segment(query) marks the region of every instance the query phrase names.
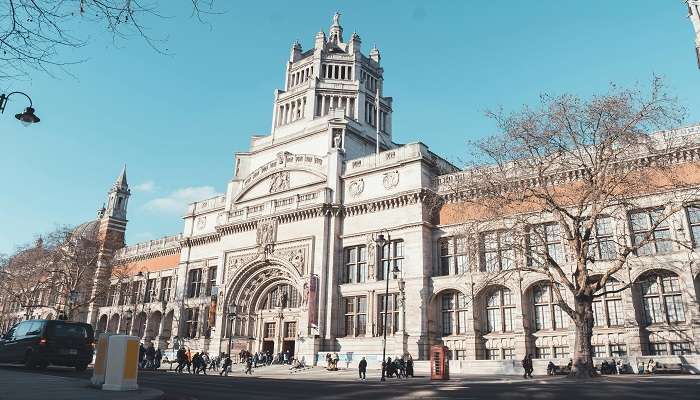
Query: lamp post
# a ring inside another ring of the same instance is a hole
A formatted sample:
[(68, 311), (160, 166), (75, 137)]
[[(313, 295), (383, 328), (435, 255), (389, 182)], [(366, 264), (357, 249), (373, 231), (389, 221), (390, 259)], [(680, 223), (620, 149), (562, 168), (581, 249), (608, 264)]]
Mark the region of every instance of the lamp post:
[[(389, 271), (390, 265), (388, 265), (384, 278), (386, 282), (384, 302), (383, 331), (383, 347), (382, 370), (381, 382), (385, 381), (386, 363), (386, 345), (387, 327), (388, 305), (389, 283), (389, 273), (396, 274), (400, 272), (397, 266), (394, 264), (393, 268)], [(390, 237), (388, 234), (386, 239), (383, 234), (379, 234), (375, 242), (378, 247), (380, 252), (383, 252), (384, 247), (388, 242), (390, 245)], [(389, 257), (389, 261), (391, 264), (391, 257)], [(384, 275), (384, 267), (382, 266), (383, 273)]]
[(227, 305), (227, 316), (229, 324), (229, 328), (230, 332), (229, 331), (228, 349), (227, 353), (230, 358), (231, 354), (232, 338), (234, 333), (233, 326), (233, 320), (235, 319), (237, 312), (237, 306), (234, 304), (231, 304)]
[(9, 97), (15, 94), (20, 94), (26, 97), (29, 101), (29, 107), (26, 108), (24, 112), (16, 114), (15, 118), (19, 120), (25, 127), (31, 124), (40, 122), (40, 119), (34, 114), (35, 110), (31, 99), (26, 93), (16, 91), (8, 94), (0, 94), (0, 113), (4, 113), (5, 108), (7, 104)]

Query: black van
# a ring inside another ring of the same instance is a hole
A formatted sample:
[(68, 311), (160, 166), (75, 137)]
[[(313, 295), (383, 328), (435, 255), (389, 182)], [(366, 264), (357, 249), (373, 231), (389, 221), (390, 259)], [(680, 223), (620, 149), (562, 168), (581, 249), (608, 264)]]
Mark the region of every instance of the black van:
[(7, 363), (22, 363), (28, 368), (45, 368), (50, 364), (75, 367), (77, 371), (84, 371), (92, 360), (94, 352), (94, 331), (90, 324), (59, 320), (27, 320), (14, 325), (0, 340), (0, 362)]

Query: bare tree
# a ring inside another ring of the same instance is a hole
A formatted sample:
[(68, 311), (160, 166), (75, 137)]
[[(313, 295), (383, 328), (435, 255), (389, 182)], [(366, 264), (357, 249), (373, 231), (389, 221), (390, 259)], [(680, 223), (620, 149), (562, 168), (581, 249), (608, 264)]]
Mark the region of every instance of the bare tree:
[(97, 274), (98, 266), (119, 279), (125, 279), (128, 274), (121, 266), (113, 266), (110, 254), (105, 252), (104, 244), (98, 237), (76, 234), (73, 228), (61, 227), (45, 235), (32, 246), (24, 246), (8, 258), (2, 270), (4, 276), (0, 281), (1, 289), (6, 301), (13, 303), (25, 312), (25, 318), (31, 317), (35, 309), (49, 309), (70, 319), (75, 317), (75, 311), (86, 311), (89, 306), (101, 304), (105, 299), (110, 287), (108, 279), (101, 279)]
[[(50, 74), (57, 69), (82, 61), (63, 56), (68, 50), (82, 47), (87, 44), (90, 31), (84, 25), (95, 27), (97, 31), (106, 30), (115, 40), (138, 36), (157, 52), (167, 53), (163, 40), (154, 36), (148, 25), (153, 21), (153, 17), (161, 17), (162, 7), (156, 0), (8, 0), (0, 4), (0, 79), (27, 76), (32, 71), (42, 71)], [(213, 0), (189, 0), (192, 5), (192, 15), (202, 21), (202, 14), (212, 12)]]
[[(444, 217), (461, 222), (468, 247), (481, 261), (477, 268), (485, 284), (517, 275), (536, 274), (549, 281), (557, 304), (572, 320), (576, 330), (572, 375), (576, 377), (595, 376), (591, 342), (594, 323), (593, 300), (607, 294), (628, 290), (632, 284), (623, 273), (641, 260), (636, 256), (653, 255), (673, 246), (689, 246), (688, 241), (671, 238), (669, 226), (670, 217), (698, 198), (699, 171), (696, 157), (686, 156), (699, 146), (698, 140), (665, 130), (679, 125), (686, 111), (666, 92), (661, 80), (655, 77), (649, 91), (611, 87), (607, 93), (586, 99), (570, 95), (555, 96), (543, 95), (539, 106), (511, 113), (489, 112), (501, 134), (473, 143), (474, 161), (464, 172), (440, 177), (440, 189), (446, 201), (442, 211)], [(610, 233), (611, 226), (631, 228)], [(657, 196), (657, 203), (648, 202), (651, 195)], [(632, 216), (631, 210), (645, 210)]]

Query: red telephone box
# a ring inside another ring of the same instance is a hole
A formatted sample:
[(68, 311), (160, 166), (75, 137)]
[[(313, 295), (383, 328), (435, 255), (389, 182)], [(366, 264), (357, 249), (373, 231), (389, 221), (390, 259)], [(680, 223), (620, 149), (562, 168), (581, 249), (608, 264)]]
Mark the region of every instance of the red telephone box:
[(448, 357), (449, 351), (446, 346), (438, 345), (432, 345), (430, 352), (431, 376), (431, 380), (449, 380), (449, 362)]

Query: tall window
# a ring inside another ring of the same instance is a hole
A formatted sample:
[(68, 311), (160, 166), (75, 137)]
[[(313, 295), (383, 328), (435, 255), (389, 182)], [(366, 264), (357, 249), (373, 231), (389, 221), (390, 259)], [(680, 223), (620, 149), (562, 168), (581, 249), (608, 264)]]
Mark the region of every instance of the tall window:
[[(268, 293), (266, 303), (265, 305), (266, 309), (273, 309), (278, 307), (293, 308), (299, 307), (301, 299), (297, 289), (293, 285), (287, 284), (280, 284), (273, 289)], [(286, 304), (283, 304), (283, 294), (286, 294)]]
[(186, 334), (188, 338), (193, 338), (197, 337), (198, 333), (199, 308), (187, 308), (185, 313), (186, 317), (186, 325), (185, 323)]
[(128, 290), (128, 286), (129, 288), (128, 282), (124, 282), (120, 284), (119, 297), (118, 305), (125, 305), (127, 302)]
[(202, 278), (202, 269), (198, 268), (199, 269), (193, 269), (189, 271), (188, 278), (188, 297), (191, 298), (198, 297), (203, 294), (202, 287), (203, 283)]
[(345, 248), (345, 260), (344, 283), (358, 283), (365, 282), (367, 278), (367, 247), (363, 245), (361, 246), (356, 246)]
[[(603, 327), (624, 326), (624, 313), (621, 292), (616, 293), (608, 293), (604, 295), (604, 298), (598, 298), (593, 302), (594, 322), (594, 326)], [(604, 292), (613, 292), (621, 287), (620, 283), (610, 278), (603, 289)]]
[(156, 300), (156, 279), (154, 278), (152, 279), (148, 279), (146, 282), (146, 287), (144, 297), (144, 303), (149, 303)]
[(443, 294), (441, 298), (442, 330), (443, 337), (454, 334), (463, 334), (467, 332), (467, 297), (460, 292), (448, 292)]
[(687, 211), (692, 240), (693, 248), (700, 248), (700, 205), (696, 205), (692, 205), (687, 208)]
[(660, 207), (659, 209), (641, 210), (630, 213), (630, 221), (632, 233), (633, 245), (640, 246), (635, 253), (640, 256), (668, 252), (672, 250), (670, 227), (667, 220), (664, 216), (664, 210)]
[(589, 249), (589, 255), (595, 260), (610, 260), (615, 258), (617, 254), (617, 249), (613, 235), (613, 219), (608, 216), (600, 216), (595, 222), (594, 230), (592, 234), (595, 240), (590, 242)]
[[(108, 305), (111, 306), (116, 306), (118, 303), (119, 291), (117, 290), (117, 286), (116, 284), (112, 284), (111, 286), (110, 284), (109, 294)], [(55, 303), (51, 303), (49, 304), (53, 304)]]
[(297, 330), (296, 329), (297, 323), (295, 322), (285, 322), (285, 326), (284, 335), (285, 338), (295, 338)]
[(557, 303), (556, 296), (553, 292), (551, 285), (547, 284), (542, 284), (535, 287), (532, 291), (532, 297), (534, 306), (535, 326), (536, 330), (563, 329), (569, 327), (569, 318)]
[(509, 332), (513, 331), (513, 319), (515, 308), (512, 293), (508, 288), (501, 288), (494, 291), (488, 296), (486, 305), (487, 317), (487, 332)]
[(404, 242), (401, 240), (393, 240), (386, 244), (385, 244), (381, 250), (381, 262), (382, 268), (378, 280), (384, 280), (388, 273), (389, 279), (395, 279), (394, 274), (389, 272), (394, 270), (396, 266), (400, 272), (401, 271), (404, 257)]
[(398, 329), (399, 320), (398, 299), (398, 295), (394, 293), (395, 294), (389, 294), (388, 298), (383, 295), (378, 296), (378, 320), (377, 324), (378, 328), (377, 335), (383, 335), (384, 327), (384, 319), (386, 314), (386, 321), (387, 335), (393, 335)]
[(563, 247), (561, 241), (560, 226), (556, 223), (550, 223), (532, 226), (528, 238), (528, 265), (545, 265), (548, 254), (556, 263), (561, 264), (564, 260)]
[(482, 269), (487, 272), (495, 272), (512, 268), (514, 263), (513, 237), (511, 232), (503, 231), (495, 231), (482, 234)]
[(217, 268), (218, 267), (214, 266), (208, 269), (208, 277), (206, 291), (203, 295), (208, 296), (212, 294), (212, 289), (216, 286), (217, 274)]
[(439, 245), (440, 259), (438, 272), (436, 271), (437, 275), (442, 276), (457, 274), (463, 274), (467, 272), (467, 251), (466, 238), (462, 237), (453, 237), (440, 240)]
[(367, 296), (358, 296), (356, 297), (352, 297), (344, 298), (345, 316), (345, 336), (363, 336), (366, 334), (367, 314)]
[(172, 277), (168, 276), (169, 277), (162, 277), (160, 283), (160, 288), (159, 301), (164, 302), (170, 301), (171, 291)]
[(267, 322), (269, 323), (265, 323), (265, 338), (273, 338), (275, 337), (276, 327), (276, 323), (274, 322)]
[(651, 273), (641, 281), (640, 285), (644, 311), (644, 322), (648, 324), (685, 322), (685, 315), (681, 292), (680, 284), (678, 276), (672, 273)]

